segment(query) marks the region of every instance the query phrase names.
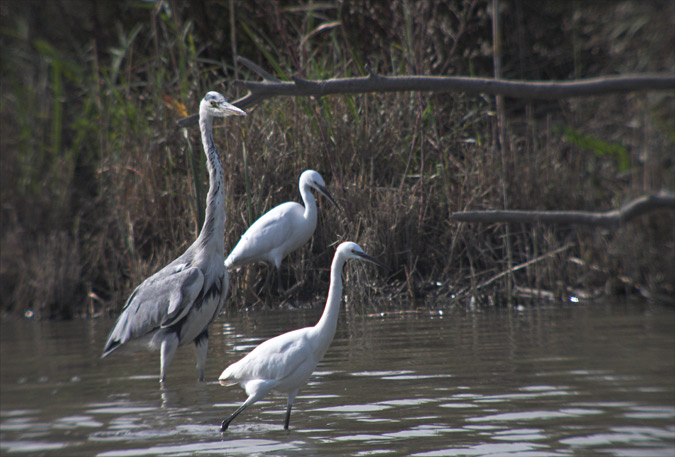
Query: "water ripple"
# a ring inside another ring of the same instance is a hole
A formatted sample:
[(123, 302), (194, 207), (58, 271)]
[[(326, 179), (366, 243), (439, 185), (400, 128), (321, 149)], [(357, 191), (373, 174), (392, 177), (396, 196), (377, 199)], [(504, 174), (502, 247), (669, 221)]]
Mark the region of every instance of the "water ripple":
[(163, 446), (154, 446), (149, 448), (139, 449), (114, 450), (98, 453), (97, 457), (133, 457), (158, 455), (167, 456), (200, 455), (219, 453), (225, 455), (253, 455), (274, 452), (296, 448), (295, 443), (282, 443), (278, 441), (263, 439), (239, 439), (237, 440), (209, 442)]
[(25, 440), (19, 441), (3, 441), (0, 442), (0, 448), (10, 453), (30, 453), (52, 451), (65, 448), (69, 444), (58, 442), (45, 442)]
[(541, 451), (546, 446), (529, 443), (498, 443), (494, 444), (490, 443), (461, 448), (451, 448), (410, 454), (416, 457), (438, 457), (461, 456), (489, 456), (493, 457), (504, 456), (508, 456), (512, 457), (519, 456), (536, 457), (572, 455), (568, 453), (562, 453), (550, 451)]
[[(14, 333), (17, 345), (2, 346), (3, 378), (0, 417), (0, 454), (91, 456), (246, 456), (302, 457), (319, 455), (396, 456), (503, 456), (514, 457), (598, 455), (625, 457), (675, 455), (675, 408), (673, 404), (675, 361), (675, 313), (656, 310), (615, 313), (616, 307), (571, 310), (537, 309), (536, 313), (521, 312), (515, 320), (509, 311), (487, 311), (438, 320), (424, 318), (371, 320), (342, 315), (335, 341), (317, 372), (301, 390), (294, 407), (289, 431), (284, 430), (285, 398), (270, 395), (250, 407), (222, 434), (218, 427), (223, 418), (241, 404), (246, 395), (239, 389), (223, 389), (214, 379), (237, 354), (285, 328), (295, 328), (302, 321), (295, 312), (255, 315), (255, 326), (249, 316), (229, 316), (227, 324), (213, 325), (206, 383), (196, 383), (192, 348), (180, 348), (173, 361), (166, 387), (157, 384), (157, 353), (99, 360), (100, 352), (112, 322), (52, 323)], [(61, 329), (64, 339), (51, 337)], [(45, 378), (54, 384), (31, 381)], [(32, 380), (17, 385), (16, 379)], [(306, 319), (316, 321), (316, 312)]]

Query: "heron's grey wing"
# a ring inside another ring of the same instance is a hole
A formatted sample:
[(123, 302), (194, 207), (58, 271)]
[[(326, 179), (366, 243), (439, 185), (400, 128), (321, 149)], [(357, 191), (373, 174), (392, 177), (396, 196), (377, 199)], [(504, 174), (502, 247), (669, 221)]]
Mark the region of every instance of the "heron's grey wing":
[(168, 312), (161, 325), (163, 327), (169, 327), (181, 320), (191, 309), (204, 285), (204, 275), (200, 269), (194, 267), (183, 271), (180, 278), (175, 278), (175, 284), (171, 287), (172, 291), (169, 302)]
[(167, 327), (179, 321), (188, 313), (199, 293), (204, 283), (204, 274), (197, 268), (193, 267), (184, 269), (176, 268), (170, 270), (164, 269), (155, 274), (139, 285), (129, 298), (108, 339), (104, 349), (103, 358), (119, 346), (129, 341), (143, 336), (159, 327)]

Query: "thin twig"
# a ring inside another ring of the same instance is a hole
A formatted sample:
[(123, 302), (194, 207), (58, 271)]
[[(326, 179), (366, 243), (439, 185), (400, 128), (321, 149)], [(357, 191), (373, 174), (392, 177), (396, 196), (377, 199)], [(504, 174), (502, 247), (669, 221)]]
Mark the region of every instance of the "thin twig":
[(539, 262), (547, 258), (558, 254), (574, 246), (574, 243), (568, 243), (568, 244), (535, 258), (501, 272), (489, 279), (477, 285), (474, 289), (480, 289), (489, 285), (501, 278), (505, 276), (510, 275), (515, 272), (519, 270), (527, 267), (531, 265)]

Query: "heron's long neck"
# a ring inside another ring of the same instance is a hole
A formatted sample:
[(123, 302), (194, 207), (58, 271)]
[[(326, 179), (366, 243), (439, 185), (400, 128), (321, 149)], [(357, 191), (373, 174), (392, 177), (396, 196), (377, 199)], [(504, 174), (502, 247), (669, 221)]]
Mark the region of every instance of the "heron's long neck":
[(345, 260), (336, 255), (332, 262), (330, 283), (327, 301), (322, 315), (319, 321), (315, 326), (316, 332), (320, 340), (317, 352), (320, 352), (319, 356), (321, 358), (330, 345), (334, 336), (336, 329), (343, 289), (342, 274), (343, 267)]
[(200, 115), (200, 127), (203, 146), (207, 161), (207, 167), (209, 174), (209, 190), (207, 196), (205, 216), (204, 224), (199, 236), (199, 240), (204, 247), (208, 246), (222, 257), (224, 253), (225, 195), (223, 170), (218, 153), (213, 139), (212, 130), (213, 118), (209, 115)]

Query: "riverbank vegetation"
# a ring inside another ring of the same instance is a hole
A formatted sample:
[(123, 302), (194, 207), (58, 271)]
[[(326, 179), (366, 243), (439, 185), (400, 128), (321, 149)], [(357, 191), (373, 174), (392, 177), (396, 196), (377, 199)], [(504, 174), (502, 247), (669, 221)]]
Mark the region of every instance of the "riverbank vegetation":
[[(134, 287), (189, 246), (199, 230), (208, 183), (197, 129), (179, 129), (175, 122), (196, 110), (203, 93), (215, 89), (233, 100), (246, 93), (232, 81), (259, 79), (258, 75), (234, 62), (242, 55), (284, 81), (294, 75), (312, 80), (368, 74), (494, 76), (491, 2), (376, 1), (282, 4), (264, 1), (110, 2), (71, 1), (67, 2), (6, 2), (1, 6), (2, 84), (0, 290), (2, 312), (58, 317), (117, 313)], [(227, 178), (226, 250), (261, 213), (286, 200), (299, 200), (297, 178), (307, 167), (320, 171), (343, 212), (320, 200), (319, 224), (310, 244), (284, 262), (284, 284), (293, 287), (292, 303), (322, 304), (327, 291), (330, 260), (339, 241), (354, 240), (393, 269), (388, 274), (364, 267), (347, 268), (349, 302), (360, 309), (515, 304), (527, 299), (555, 301), (635, 294), (672, 304), (675, 269), (675, 211), (654, 212), (612, 230), (569, 225), (460, 224), (449, 217), (456, 211), (494, 209), (609, 211), (640, 195), (675, 189), (675, 92), (655, 91), (549, 101), (505, 99), (500, 133), (495, 97), (453, 93), (398, 92), (267, 99), (249, 110), (249, 117), (220, 123), (215, 131)], [(560, 81), (616, 74), (675, 71), (675, 6), (670, 2), (537, 3), (500, 1), (502, 78)], [(268, 266), (256, 265), (231, 273), (230, 309), (260, 306), (267, 300), (260, 293)]]

